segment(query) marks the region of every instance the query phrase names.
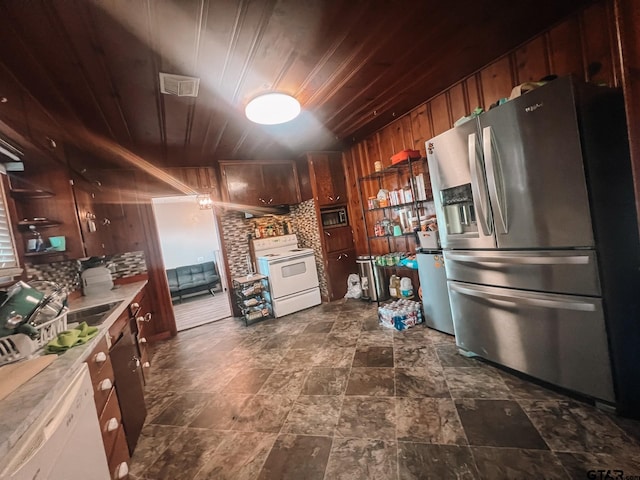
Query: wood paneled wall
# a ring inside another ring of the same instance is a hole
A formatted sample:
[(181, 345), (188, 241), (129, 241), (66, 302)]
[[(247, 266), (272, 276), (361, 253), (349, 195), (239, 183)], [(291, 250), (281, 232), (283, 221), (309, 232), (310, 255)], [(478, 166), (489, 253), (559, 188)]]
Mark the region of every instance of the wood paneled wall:
[(625, 97), (627, 120), (629, 131), (630, 146), (636, 195), (636, 214), (640, 225), (640, 3), (636, 0), (615, 0), (617, 26), (620, 45), (620, 52), (623, 90)]
[[(573, 74), (586, 81), (618, 87), (621, 83), (621, 69), (614, 10), (614, 0), (601, 0), (547, 30), (471, 75), (463, 79), (366, 139), (355, 144), (344, 152), (346, 172), (350, 195), (349, 205), (358, 255), (367, 253), (367, 243), (357, 185), (358, 178), (374, 171), (374, 162), (381, 160), (386, 167), (392, 154), (407, 148), (419, 150), (425, 155), (425, 141), (451, 128), (456, 120), (468, 114), (478, 106), (487, 109), (500, 98), (509, 96), (513, 87), (527, 81), (537, 81), (550, 74), (563, 75)], [(392, 246), (392, 250), (412, 250), (416, 247), (412, 240), (403, 240)], [(373, 185), (361, 193), (364, 198), (375, 194)], [(383, 244), (375, 248), (371, 245), (373, 253), (384, 253)]]

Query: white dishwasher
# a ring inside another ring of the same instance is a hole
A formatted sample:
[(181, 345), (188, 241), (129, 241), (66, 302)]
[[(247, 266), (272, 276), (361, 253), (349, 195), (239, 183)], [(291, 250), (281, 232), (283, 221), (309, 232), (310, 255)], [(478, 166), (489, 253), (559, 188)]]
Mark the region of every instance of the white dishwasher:
[(1, 480), (109, 480), (110, 476), (99, 424), (96, 413), (92, 386), (87, 366), (83, 363), (55, 404), (42, 415), (38, 419), (24, 434), (7, 456), (8, 463), (0, 475)]

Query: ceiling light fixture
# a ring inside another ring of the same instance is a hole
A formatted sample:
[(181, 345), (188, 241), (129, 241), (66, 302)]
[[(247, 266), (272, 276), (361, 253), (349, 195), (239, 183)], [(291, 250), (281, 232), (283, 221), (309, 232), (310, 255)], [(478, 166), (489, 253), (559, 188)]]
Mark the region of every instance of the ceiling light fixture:
[(245, 113), (248, 119), (255, 123), (266, 125), (272, 125), (281, 124), (292, 120), (298, 116), (301, 110), (300, 104), (296, 99), (289, 95), (281, 93), (267, 93), (256, 97), (248, 103), (245, 109)]

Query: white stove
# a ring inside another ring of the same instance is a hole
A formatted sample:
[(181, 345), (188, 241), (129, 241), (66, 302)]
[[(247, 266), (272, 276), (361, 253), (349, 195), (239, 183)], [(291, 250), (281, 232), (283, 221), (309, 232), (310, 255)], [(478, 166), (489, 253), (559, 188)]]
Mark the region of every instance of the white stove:
[(257, 260), (258, 272), (269, 277), (271, 301), (275, 317), (280, 317), (321, 303), (318, 278), (313, 249), (309, 248), (299, 248), (296, 234), (286, 235), (252, 240), (254, 254)]

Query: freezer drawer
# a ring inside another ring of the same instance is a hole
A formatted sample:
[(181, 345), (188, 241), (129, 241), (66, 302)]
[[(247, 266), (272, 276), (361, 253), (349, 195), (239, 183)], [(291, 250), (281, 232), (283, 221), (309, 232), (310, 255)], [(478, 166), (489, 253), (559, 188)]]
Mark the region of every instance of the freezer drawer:
[(601, 299), (585, 297), (527, 292), (508, 289), (465, 284), (453, 281), (448, 281), (457, 343), (460, 348), (497, 363), (559, 386), (606, 401), (614, 402), (614, 397), (608, 347)]
[(531, 251), (492, 251), (444, 251), (447, 279), (477, 284), (499, 286), (526, 290), (590, 296), (601, 296), (601, 291), (595, 251), (589, 250)]

